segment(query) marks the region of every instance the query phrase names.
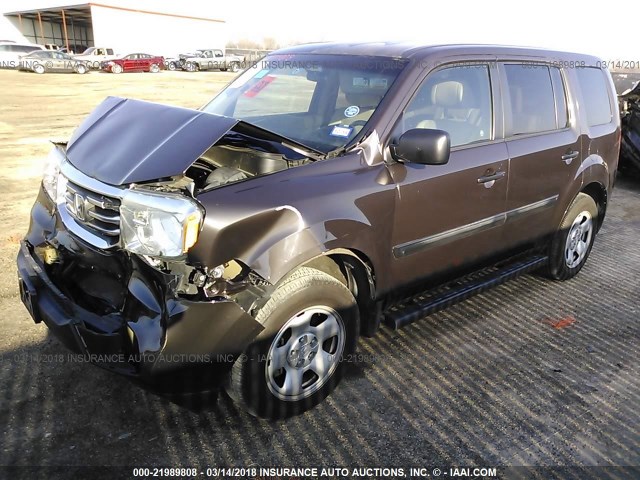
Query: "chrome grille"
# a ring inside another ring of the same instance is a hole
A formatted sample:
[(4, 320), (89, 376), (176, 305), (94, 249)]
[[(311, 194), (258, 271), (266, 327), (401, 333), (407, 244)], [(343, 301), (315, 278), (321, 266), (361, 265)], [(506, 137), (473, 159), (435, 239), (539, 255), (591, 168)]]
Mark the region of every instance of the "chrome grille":
[(95, 235), (99, 236), (109, 245), (115, 245), (119, 242), (120, 230), (120, 216), (119, 212), (120, 202), (118, 199), (84, 188), (68, 180), (64, 199), (66, 210), (73, 219), (82, 227), (88, 230)]

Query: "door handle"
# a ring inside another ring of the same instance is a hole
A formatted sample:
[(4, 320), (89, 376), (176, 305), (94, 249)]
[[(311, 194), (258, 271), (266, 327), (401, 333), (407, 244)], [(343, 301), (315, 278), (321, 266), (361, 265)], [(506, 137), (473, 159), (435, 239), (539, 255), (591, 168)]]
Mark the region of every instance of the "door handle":
[(573, 159), (577, 158), (578, 157), (580, 152), (578, 151), (569, 151), (569, 152), (563, 155), (562, 155), (561, 159), (568, 165), (572, 163)]
[(505, 171), (500, 171), (495, 173), (483, 176), (477, 179), (478, 184), (485, 184), (489, 182), (494, 182), (504, 177), (505, 177), (506, 173)]

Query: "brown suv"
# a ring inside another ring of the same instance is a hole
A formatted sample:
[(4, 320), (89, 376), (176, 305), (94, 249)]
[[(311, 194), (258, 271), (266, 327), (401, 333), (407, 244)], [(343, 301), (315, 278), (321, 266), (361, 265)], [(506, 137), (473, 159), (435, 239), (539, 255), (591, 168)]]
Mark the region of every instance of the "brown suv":
[(231, 397), (255, 415), (275, 417), (293, 414), (315, 405), (337, 386), (345, 361), (355, 349), (358, 335), (373, 335), (383, 320), (394, 329), (520, 274), (538, 269), (558, 281), (573, 277), (584, 265), (604, 216), (615, 178), (621, 127), (611, 78), (595, 57), (567, 53), (497, 46), (418, 46), (380, 44), (316, 44), (277, 51), (240, 75), (200, 111), (109, 97), (80, 125), (67, 144), (57, 144), (51, 154), (18, 261), (22, 299), (36, 322), (44, 321), (66, 345), (100, 365), (156, 383), (182, 381), (185, 371), (210, 374), (223, 383)]

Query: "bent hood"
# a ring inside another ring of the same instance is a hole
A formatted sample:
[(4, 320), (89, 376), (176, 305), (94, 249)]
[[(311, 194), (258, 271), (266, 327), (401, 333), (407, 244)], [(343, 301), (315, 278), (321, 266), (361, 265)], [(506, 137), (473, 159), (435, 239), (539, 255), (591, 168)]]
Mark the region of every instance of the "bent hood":
[(67, 158), (74, 166), (85, 174), (107, 184), (116, 185), (156, 180), (182, 174), (208, 149), (239, 122), (235, 119), (211, 114), (201, 111), (152, 103), (138, 100), (108, 97), (89, 115), (73, 133), (67, 147)]

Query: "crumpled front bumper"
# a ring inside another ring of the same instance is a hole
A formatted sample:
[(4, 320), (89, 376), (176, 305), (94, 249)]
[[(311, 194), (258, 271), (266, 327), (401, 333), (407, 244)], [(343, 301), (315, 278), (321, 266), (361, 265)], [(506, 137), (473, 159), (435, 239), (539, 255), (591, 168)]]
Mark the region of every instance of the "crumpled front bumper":
[(97, 251), (69, 233), (65, 228), (46, 193), (42, 189), (32, 210), (30, 231), (21, 245), (17, 260), (20, 293), (22, 301), (36, 323), (44, 322), (55, 336), (61, 340), (68, 348), (101, 366), (154, 383), (157, 378), (194, 368), (208, 369), (212, 376), (225, 373), (235, 359), (264, 328), (232, 300), (193, 301), (176, 296), (161, 274), (136, 257), (131, 256), (130, 277), (122, 281), (126, 283), (126, 297), (119, 311), (101, 315), (85, 307), (89, 302), (80, 305), (64, 292), (66, 288), (48, 274), (46, 262), (38, 253), (44, 248), (55, 248), (61, 256), (82, 262), (89, 262), (109, 254)]

